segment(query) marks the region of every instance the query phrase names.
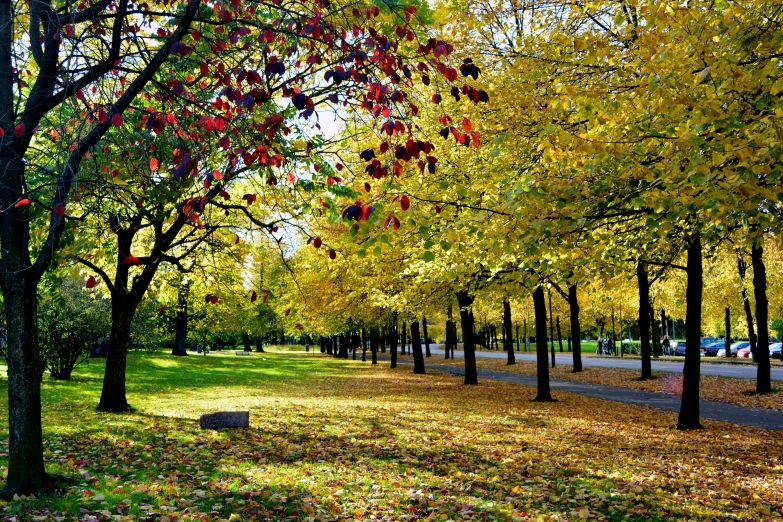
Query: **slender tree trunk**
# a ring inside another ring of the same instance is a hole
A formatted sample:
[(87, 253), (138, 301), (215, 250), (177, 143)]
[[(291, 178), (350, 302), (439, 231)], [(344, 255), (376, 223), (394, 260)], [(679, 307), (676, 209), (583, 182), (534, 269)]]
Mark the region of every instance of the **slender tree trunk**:
[(503, 323), (504, 349), (507, 353), (507, 365), (511, 365), (515, 364), (515, 358), (512, 335), (512, 325), (510, 303), (508, 300), (504, 300), (503, 305)]
[(460, 315), (463, 337), (463, 349), (465, 368), (465, 375), (464, 384), (469, 385), (478, 384), (477, 373), (474, 338), (473, 336), (474, 330), (474, 316), (471, 308), (475, 297), (466, 291), (458, 291), (456, 295), (460, 310)]
[(265, 353), (265, 351), (263, 347), (263, 340), (261, 336), (256, 336), (256, 351), (260, 353)]
[(686, 301), (686, 352), (683, 373), (683, 382), (681, 406), (677, 427), (682, 430), (701, 429), (699, 406), (700, 368), (700, 343), (702, 312), (703, 278), (701, 240), (700, 235), (697, 231), (691, 238), (688, 247), (686, 272), (687, 276)]
[(500, 350), (498, 337), (497, 330), (497, 326), (493, 324), (492, 329), (494, 342), (495, 348), (496, 350)]
[(379, 341), (380, 345), (379, 346), (381, 353), (386, 353), (386, 346), (388, 342), (389, 333), (388, 332), (388, 328), (384, 328), (382, 331), (382, 335), (380, 336)]
[(661, 335), (660, 326), (655, 314), (654, 306), (652, 300), (649, 307), (651, 328), (652, 332), (652, 337), (651, 341), (653, 354), (655, 357), (659, 357), (662, 353), (661, 346)]
[(551, 289), (548, 289), (549, 313), (549, 333), (551, 348), (551, 365), (553, 369), (555, 366), (555, 351), (554, 338), (553, 315), (551, 295)]
[(367, 340), (367, 333), (365, 328), (362, 328), (361, 333), (362, 356), (362, 357), (361, 361), (366, 362)]
[(731, 348), (731, 323), (730, 306), (725, 306), (725, 318), (726, 340), (726, 344), (725, 357), (732, 357)]
[(245, 352), (251, 352), (251, 343), (249, 334), (247, 332), (243, 332), (242, 336), (243, 342), (243, 348)]
[(422, 350), (419, 325), (417, 320), (411, 321), (411, 351), (413, 356), (414, 366), (414, 374), (426, 374), (425, 368), (424, 357)]
[(515, 333), (516, 351), (518, 352), (520, 351), (519, 332), (519, 326), (517, 323), (515, 326)]
[[(615, 319), (614, 306), (612, 302), (611, 312), (612, 330), (613, 350), (616, 350), (617, 343), (616, 328)], [(612, 355), (617, 355), (613, 351)]]
[(560, 353), (564, 352), (561, 333), (560, 320), (559, 316), (557, 316), (556, 319), (556, 325), (557, 337)]
[[(650, 336), (650, 326), (649, 322), (650, 314), (650, 294), (649, 296), (650, 286), (646, 267), (641, 261), (637, 265), (637, 278), (639, 290), (639, 318), (640, 340), (641, 358), (642, 368), (640, 380), (652, 379)], [(695, 342), (700, 345), (700, 339)], [(686, 347), (688, 346), (686, 341)]]
[[(189, 286), (186, 284), (181, 284), (178, 290), (178, 298), (176, 316), (175, 320), (176, 324), (174, 347), (171, 355), (178, 356), (187, 356), (187, 347), (188, 315), (188, 304)], [(122, 300), (122, 297), (113, 297), (111, 301), (118, 300)], [(123, 290), (117, 289), (118, 293), (125, 293)]]
[(753, 245), (751, 252), (751, 256), (753, 271), (753, 279), (757, 327), (758, 325), (758, 335), (755, 356), (757, 363), (757, 393), (768, 393), (772, 392), (771, 383), (771, 368), (769, 348), (767, 281), (765, 265), (763, 259), (763, 248), (760, 242)]
[(128, 411), (130, 407), (126, 398), (126, 371), (127, 353), (130, 337), (130, 330), (137, 303), (129, 301), (127, 297), (119, 294), (124, 294), (124, 290), (115, 290), (116, 294), (112, 296), (111, 302), (112, 308), (112, 322), (109, 340), (108, 352), (100, 401), (97, 409), (101, 411), (122, 412)]
[(391, 359), (390, 368), (397, 368), (397, 351), (398, 345), (397, 319), (397, 315), (395, 312), (393, 315), (392, 324), (390, 332), (390, 343)]
[(534, 311), (535, 318), (536, 336), (537, 374), (537, 394), (534, 401), (539, 402), (552, 402), (553, 398), (551, 397), (547, 356), (547, 336), (540, 333), (547, 331), (547, 314), (545, 296), (543, 287), (539, 285), (533, 293)]
[(573, 373), (583, 371), (581, 355), (581, 333), (579, 317), (580, 309), (578, 301), (577, 288), (576, 283), (568, 287), (571, 337), (572, 341), (573, 357)]
[(377, 365), (377, 356), (379, 341), (379, 333), (377, 328), (373, 328), (370, 332), (370, 344), (372, 365)]
[(348, 338), (351, 346), (352, 356), (352, 360), (356, 361), (357, 343), (357, 336), (355, 332), (351, 334), (350, 333)]
[(751, 352), (755, 354), (757, 342), (756, 335), (754, 329), (754, 321), (750, 303), (746, 288), (745, 287), (745, 278), (747, 267), (747, 265), (742, 255), (738, 255), (738, 270), (742, 286), (742, 299), (746, 320)]
[(339, 357), (345, 359), (349, 359), (348, 346), (348, 336), (345, 334), (341, 334), (339, 337)]
[(425, 345), (425, 351), (426, 357), (431, 357), (430, 345), (428, 335), (427, 321), (426, 316), (423, 316), (422, 321), (422, 326), (423, 334)]
[(407, 326), (407, 322), (403, 320), (402, 324), (401, 337), (401, 354), (404, 355), (406, 354), (406, 348)]

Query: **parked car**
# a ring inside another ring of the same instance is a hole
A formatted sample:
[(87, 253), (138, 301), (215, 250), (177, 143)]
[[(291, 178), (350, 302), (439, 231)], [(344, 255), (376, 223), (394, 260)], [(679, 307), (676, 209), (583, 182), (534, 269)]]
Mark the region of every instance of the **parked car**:
[[(749, 347), (750, 343), (746, 341), (738, 342), (732, 343), (730, 348), (731, 350), (731, 354), (735, 356), (739, 349)], [(717, 352), (717, 357), (726, 357), (726, 349), (722, 349)]]
[(723, 349), (725, 350), (726, 345), (725, 341), (718, 341), (701, 347), (703, 352), (703, 356), (716, 356), (719, 350)]
[(686, 341), (673, 341), (670, 346), (671, 351), (672, 355), (684, 356), (686, 349)]
[(770, 357), (780, 359), (783, 346), (783, 343), (779, 342), (771, 344), (770, 344), (769, 348), (770, 352)]
[(714, 337), (703, 337), (702, 339), (701, 337), (701, 342), (700, 346), (703, 348), (711, 344), (718, 342), (718, 339)]
[(749, 346), (748, 347), (738, 350), (737, 355), (738, 358), (750, 358), (751, 356), (751, 350)]

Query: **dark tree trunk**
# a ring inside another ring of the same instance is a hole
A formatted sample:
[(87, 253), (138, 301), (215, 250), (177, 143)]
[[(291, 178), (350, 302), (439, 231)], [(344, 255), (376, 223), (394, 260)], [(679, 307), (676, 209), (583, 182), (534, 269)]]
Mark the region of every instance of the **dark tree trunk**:
[[(637, 276), (639, 291), (639, 317), (640, 343), (642, 370), (640, 380), (652, 379), (650, 336), (650, 325), (649, 321), (650, 315), (650, 287), (648, 275), (645, 265), (640, 261), (637, 265)], [(700, 344), (700, 340), (696, 340), (697, 344)], [(686, 341), (686, 348), (688, 346)]]
[(732, 357), (731, 348), (731, 321), (730, 306), (725, 306), (725, 320), (726, 340), (726, 344), (725, 357)]
[(361, 361), (366, 362), (367, 340), (367, 333), (365, 328), (361, 328), (361, 335), (362, 357)]
[(256, 352), (262, 353), (266, 353), (263, 347), (263, 341), (261, 336), (256, 336), (255, 340)]
[(527, 354), (528, 350), (529, 339), (528, 332), (528, 328), (527, 319), (523, 319), (523, 327), (526, 337), (525, 344), (525, 348), (524, 350)]
[(423, 335), (425, 346), (425, 353), (426, 357), (431, 357), (430, 345), (429, 340), (428, 334), (427, 321), (426, 316), (423, 316), (422, 321), (422, 325)]
[(245, 352), (250, 352), (251, 350), (251, 342), (250, 337), (248, 333), (244, 332), (242, 335), (243, 343), (243, 347)]
[(397, 314), (393, 313), (392, 324), (389, 334), (390, 334), (389, 342), (390, 341), (391, 362), (390, 365), (391, 368), (397, 368), (397, 353), (398, 343), (397, 320)]
[(701, 429), (699, 406), (700, 368), (700, 339), (701, 333), (703, 282), (702, 254), (700, 233), (696, 232), (690, 239), (687, 256), (686, 321), (686, 352), (683, 373), (683, 383), (681, 407), (677, 427), (682, 430)]
[(418, 321), (412, 321), (411, 326), (411, 342), (412, 346), (411, 348), (414, 364), (414, 374), (426, 374), (425, 370), (424, 357), (420, 340), (420, 333)]
[(573, 373), (580, 372), (583, 370), (581, 356), (581, 332), (579, 316), (580, 310), (577, 292), (577, 285), (576, 283), (568, 287), (568, 296), (570, 315), (570, 323), (573, 357)]
[(401, 346), (400, 351), (402, 355), (405, 355), (406, 353), (407, 322), (403, 320), (402, 324), (401, 337)]
[(756, 314), (756, 320), (758, 328), (758, 334), (756, 350), (753, 356), (757, 362), (757, 393), (768, 393), (772, 392), (771, 383), (771, 368), (769, 348), (768, 313), (767, 282), (765, 265), (763, 259), (763, 248), (760, 242), (752, 246), (751, 253), (751, 258), (753, 270), (753, 280)]
[(475, 297), (471, 295), (466, 291), (458, 291), (456, 295), (460, 311), (460, 315), (463, 337), (463, 349), (465, 368), (465, 375), (464, 384), (471, 385), (478, 383), (474, 339), (473, 335), (474, 329), (474, 317), (471, 307)]
[(349, 336), (352, 354), (352, 360), (356, 361), (357, 346), (358, 342), (357, 335), (355, 332), (349, 335)]
[(551, 289), (548, 289), (549, 313), (549, 333), (551, 349), (551, 365), (553, 369), (556, 366), (555, 355), (554, 334), (553, 317), (552, 303), (551, 296)]
[(564, 352), (561, 333), (560, 320), (559, 316), (557, 316), (556, 319), (556, 325), (557, 337), (560, 353)]
[(48, 478), (44, 470), (41, 416), (41, 397), (40, 386), (43, 368), (39, 352), (37, 321), (37, 287), (22, 274), (2, 278), (5, 314), (7, 322), (7, 340), (9, 432), (9, 467), (4, 495), (28, 494), (42, 489)]
[(348, 337), (344, 334), (339, 335), (339, 358), (349, 359), (348, 348)]
[(130, 304), (121, 298), (116, 296), (112, 298), (112, 324), (110, 334), (108, 350), (101, 396), (97, 409), (101, 411), (124, 412), (130, 409), (126, 396), (126, 370), (127, 352), (130, 336), (130, 330), (135, 307), (129, 310)]
[(450, 359), (450, 349), (451, 351), (451, 356), (453, 359), (453, 351), (456, 344), (456, 338), (453, 334), (455, 327), (453, 320), (453, 311), (451, 303), (448, 308), (447, 315), (448, 319), (446, 325), (446, 340), (445, 359)]
[(537, 394), (534, 401), (539, 402), (552, 402), (553, 398), (551, 397), (547, 356), (547, 336), (541, 334), (547, 330), (547, 317), (546, 302), (543, 287), (539, 285), (533, 293), (536, 334), (537, 376)]
[(738, 255), (738, 270), (742, 286), (742, 299), (746, 320), (751, 352), (755, 353), (757, 342), (756, 335), (754, 329), (754, 320), (748, 295), (744, 283), (747, 267), (747, 265), (742, 255)]
[(493, 336), (494, 346), (496, 350), (500, 350), (499, 345), (497, 330), (497, 326), (493, 324), (492, 328), (492, 332)]
[(379, 341), (379, 333), (377, 328), (373, 328), (370, 332), (370, 345), (371, 353), (372, 365), (377, 365), (377, 356)]
[(326, 353), (329, 355), (333, 355), (332, 337), (330, 336), (323, 340), (324, 341)]
[(516, 351), (518, 352), (520, 351), (519, 332), (519, 326), (517, 323), (515, 326), (515, 334)]
[(381, 353), (386, 353), (386, 345), (388, 340), (388, 336), (389, 336), (387, 328), (383, 328), (380, 335), (379, 342), (379, 346)]
[(515, 358), (512, 335), (512, 325), (510, 303), (508, 300), (504, 300), (503, 305), (503, 309), (504, 349), (507, 353), (507, 365), (511, 365), (515, 364)]
[[(614, 307), (612, 303), (611, 314), (612, 328), (612, 332), (613, 350), (616, 350), (617, 342), (616, 330), (615, 321)], [(611, 355), (615, 355), (614, 351)]]

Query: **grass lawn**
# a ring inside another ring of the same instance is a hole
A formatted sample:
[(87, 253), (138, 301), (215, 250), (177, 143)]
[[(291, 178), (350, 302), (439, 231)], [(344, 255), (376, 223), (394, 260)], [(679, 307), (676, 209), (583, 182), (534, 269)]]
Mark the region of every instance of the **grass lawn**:
[[(129, 400), (138, 410), (125, 416), (94, 411), (100, 390), (102, 363), (93, 361), (77, 370), (73, 383), (43, 383), (45, 448), (48, 471), (68, 476), (73, 482), (64, 496), (21, 499), (0, 507), (0, 515), (25, 520), (206, 520), (236, 516), (233, 520), (411, 520), (419, 518), (438, 520), (571, 520), (575, 519), (652, 520), (729, 518), (739, 520), (780, 517), (783, 512), (783, 445), (779, 433), (707, 421), (705, 431), (683, 433), (673, 429), (676, 415), (557, 392), (558, 403), (530, 403), (536, 390), (525, 386), (487, 382), (466, 388), (457, 377), (439, 373), (415, 376), (408, 365), (391, 371), (387, 366), (332, 359), (318, 354), (270, 353), (238, 358), (232, 353), (176, 358), (161, 354), (129, 357), (128, 376)], [(198, 429), (198, 415), (212, 411), (250, 409), (250, 429), (218, 432)], [(2, 425), (0, 471), (7, 465), (7, 426)], [(7, 389), (1, 389), (0, 418), (7, 418)]]

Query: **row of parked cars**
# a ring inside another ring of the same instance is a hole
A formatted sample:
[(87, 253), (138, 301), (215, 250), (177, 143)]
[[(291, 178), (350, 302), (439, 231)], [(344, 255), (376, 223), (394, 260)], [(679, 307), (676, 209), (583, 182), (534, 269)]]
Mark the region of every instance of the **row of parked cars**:
[[(701, 356), (710, 356), (725, 357), (726, 353), (726, 344), (725, 340), (718, 340), (715, 338), (703, 338), (701, 343), (700, 352)], [(751, 358), (752, 355), (749, 341), (741, 341), (730, 344), (731, 354), (739, 358)], [(670, 347), (670, 355), (685, 355), (685, 349), (686, 343), (673, 341)], [(780, 359), (783, 346), (783, 343), (777, 342), (770, 344), (769, 348), (770, 352), (770, 357)]]

